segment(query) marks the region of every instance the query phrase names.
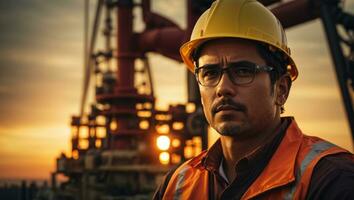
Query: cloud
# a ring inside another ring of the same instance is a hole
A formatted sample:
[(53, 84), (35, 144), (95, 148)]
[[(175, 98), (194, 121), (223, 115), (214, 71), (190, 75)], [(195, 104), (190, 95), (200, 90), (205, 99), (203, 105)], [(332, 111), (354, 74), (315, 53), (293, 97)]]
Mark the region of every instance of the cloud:
[[(37, 59), (41, 57), (34, 52), (24, 52), (24, 57), (9, 56), (2, 60), (1, 65), (0, 83), (1, 87), (0, 92), (0, 124), (3, 126), (15, 126), (19, 124), (41, 124), (43, 120), (47, 123), (52, 123), (58, 119), (58, 116), (69, 115), (68, 109), (72, 109), (72, 112), (78, 110), (79, 99), (81, 88), (81, 76), (79, 72), (83, 70), (78, 67), (72, 69), (66, 65), (74, 65), (75, 60), (65, 59), (65, 56), (61, 59), (55, 55), (51, 58), (50, 54), (44, 59)], [(52, 119), (52, 122), (47, 121)]]
[(35, 126), (39, 126), (44, 124), (56, 124), (59, 120), (64, 124), (70, 116), (70, 114), (78, 110), (82, 79), (82, 40), (83, 32), (82, 28), (83, 14), (77, 10), (82, 9), (82, 1), (71, 1), (65, 0), (59, 1), (51, 0), (47, 1), (39, 0), (33, 0), (29, 1), (21, 0), (15, 1), (0, 2), (0, 27), (7, 27), (0, 32), (0, 40), (1, 44), (0, 49), (0, 123), (2, 127)]

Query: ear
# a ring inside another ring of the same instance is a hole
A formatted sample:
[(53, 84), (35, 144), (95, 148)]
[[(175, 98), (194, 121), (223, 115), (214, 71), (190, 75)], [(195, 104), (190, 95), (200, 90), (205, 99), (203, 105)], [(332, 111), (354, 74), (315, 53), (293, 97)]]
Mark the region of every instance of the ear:
[(292, 82), (290, 77), (289, 74), (284, 74), (277, 80), (276, 87), (276, 95), (276, 105), (280, 106), (284, 105), (288, 97)]

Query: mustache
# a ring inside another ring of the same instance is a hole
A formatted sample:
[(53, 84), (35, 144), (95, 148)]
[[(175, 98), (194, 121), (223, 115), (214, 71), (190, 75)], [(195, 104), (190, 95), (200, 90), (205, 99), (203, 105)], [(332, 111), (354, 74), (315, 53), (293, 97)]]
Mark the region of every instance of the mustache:
[(247, 111), (247, 107), (244, 105), (240, 103), (236, 102), (231, 99), (227, 98), (224, 98), (218, 101), (212, 106), (211, 110), (213, 114), (217, 113), (219, 108), (222, 106), (226, 106), (233, 107), (231, 108), (240, 111), (245, 112)]

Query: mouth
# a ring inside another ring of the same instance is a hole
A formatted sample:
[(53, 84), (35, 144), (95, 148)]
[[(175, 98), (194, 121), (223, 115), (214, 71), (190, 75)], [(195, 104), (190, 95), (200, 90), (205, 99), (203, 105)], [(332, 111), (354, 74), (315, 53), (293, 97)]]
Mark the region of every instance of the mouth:
[(236, 111), (240, 112), (243, 111), (243, 110), (239, 108), (232, 105), (224, 104), (222, 105), (221, 105), (217, 107), (216, 106), (215, 113), (216, 113), (224, 111)]
[(247, 110), (246, 106), (238, 102), (234, 101), (233, 100), (224, 98), (225, 99), (223, 99), (215, 104), (212, 108), (211, 110), (213, 115), (217, 114), (218, 113), (229, 115), (230, 114), (232, 115), (239, 112), (246, 113), (247, 111)]

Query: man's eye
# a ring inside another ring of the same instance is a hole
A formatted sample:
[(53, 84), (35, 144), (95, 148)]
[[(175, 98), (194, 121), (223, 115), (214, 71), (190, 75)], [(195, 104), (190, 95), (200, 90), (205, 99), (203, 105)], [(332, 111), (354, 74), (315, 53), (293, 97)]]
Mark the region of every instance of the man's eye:
[(255, 72), (253, 72), (254, 70), (252, 68), (248, 67), (237, 67), (232, 70), (234, 75), (239, 76), (250, 76)]
[(207, 78), (212, 78), (218, 76), (218, 72), (219, 73), (217, 69), (215, 68), (206, 68), (201, 71), (202, 75), (202, 77)]

